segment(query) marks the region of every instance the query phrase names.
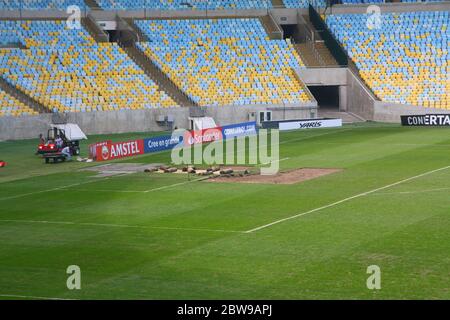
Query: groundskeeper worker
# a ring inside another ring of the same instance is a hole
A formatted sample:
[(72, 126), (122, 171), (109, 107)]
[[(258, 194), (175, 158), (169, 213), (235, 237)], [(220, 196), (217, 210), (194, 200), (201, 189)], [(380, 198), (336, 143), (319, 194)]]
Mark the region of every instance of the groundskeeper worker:
[(66, 160), (70, 161), (71, 159), (71, 152), (70, 147), (67, 146), (63, 148), (61, 152), (66, 158)]
[(55, 140), (56, 145), (58, 149), (63, 147), (64, 142), (63, 142), (62, 138), (58, 135)]

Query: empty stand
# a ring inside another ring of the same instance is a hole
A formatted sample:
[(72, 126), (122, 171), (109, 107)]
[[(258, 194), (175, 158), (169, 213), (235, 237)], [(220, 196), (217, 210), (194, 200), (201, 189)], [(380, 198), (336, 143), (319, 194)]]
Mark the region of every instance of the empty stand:
[(6, 49), (0, 50), (0, 72), (5, 80), (20, 91), (25, 93), (52, 112), (80, 112), (167, 107), (178, 106), (165, 92), (161, 91), (156, 83), (150, 79), (138, 65), (115, 43), (96, 43), (85, 29), (76, 30), (67, 30), (65, 21), (0, 21), (0, 30), (6, 30), (13, 29), (18, 31), (18, 40), (25, 45), (28, 49)]
[(196, 106), (196, 103), (193, 101), (174, 83), (172, 81), (165, 73), (160, 70), (154, 62), (139, 49), (135, 46), (122, 47), (128, 55), (133, 58), (138, 65), (143, 69), (150, 78), (162, 88), (164, 88), (164, 91), (175, 101), (180, 105), (187, 107)]
[(1, 77), (0, 78), (0, 89), (2, 90), (33, 110), (38, 113), (41, 113), (46, 112), (47, 108), (23, 92), (19, 90), (14, 86)]
[(319, 7), (325, 7), (326, 5), (326, 0), (283, 0), (284, 3), (286, 8), (301, 8), (305, 9), (308, 8), (308, 7), (311, 2), (314, 6)]
[(359, 70), (360, 75), (365, 82), (382, 101), (436, 108), (450, 109), (450, 54), (449, 50), (450, 42), (449, 17), (449, 11), (430, 12), (383, 13), (379, 21), (371, 20), (370, 15), (360, 14), (329, 15), (326, 20), (329, 27), (347, 51)]
[(29, 115), (33, 115), (38, 114), (38, 112), (29, 107), (15, 97), (6, 92), (0, 87), (0, 116), (12, 116)]
[(259, 19), (199, 19), (197, 20), (139, 20), (135, 22), (151, 41), (138, 43), (139, 48), (194, 101), (201, 106), (268, 104), (295, 104), (312, 100), (304, 86), (295, 76), (294, 69), (305, 66), (291, 44), (284, 40), (269, 40)]
[(269, 0), (207, 0), (203, 1), (191, 0), (115, 0), (96, 0), (100, 7), (107, 10), (139, 10), (143, 8), (157, 10), (200, 10), (231, 9), (254, 9), (271, 8), (273, 3)]

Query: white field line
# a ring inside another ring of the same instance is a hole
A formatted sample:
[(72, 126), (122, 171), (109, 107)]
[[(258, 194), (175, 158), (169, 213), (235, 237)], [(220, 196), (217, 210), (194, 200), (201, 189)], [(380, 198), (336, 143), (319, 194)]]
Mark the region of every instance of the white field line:
[(25, 299), (44, 300), (75, 300), (73, 299), (58, 298), (52, 297), (47, 297), (33, 296), (23, 295), (5, 294), (0, 294), (0, 297), (16, 298), (21, 299)]
[[(111, 178), (122, 176), (123, 175), (118, 175), (114, 176), (108, 177), (104, 179), (100, 179), (79, 183), (58, 187), (44, 190), (32, 192), (8, 197), (0, 198), (0, 201), (14, 199), (28, 196), (38, 194), (55, 191), (78, 186), (104, 180)], [(205, 178), (194, 180), (163, 187), (142, 191), (129, 191), (107, 190), (106, 189), (100, 190), (92, 190), (93, 192), (97, 191), (102, 192), (113, 192), (134, 193), (138, 193), (142, 192), (146, 193), (165, 189), (176, 186), (186, 184), (190, 182), (197, 181), (204, 179)], [(354, 129), (352, 127), (347, 129), (343, 129), (316, 135), (312, 136), (299, 138), (283, 141), (278, 144), (288, 143), (294, 141), (305, 140), (325, 135), (347, 131)], [(287, 158), (279, 160), (280, 162), (289, 159)], [(106, 164), (104, 165), (98, 165), (101, 166), (107, 166), (112, 164)], [(78, 191), (89, 191), (87, 190), (75, 190)], [(161, 152), (166, 152), (165, 150)], [(96, 167), (95, 165), (91, 167)]]
[(0, 198), (0, 201), (14, 199), (23, 197), (31, 195), (39, 194), (49, 192), (56, 191), (72, 187), (83, 185), (100, 181), (103, 181), (109, 178), (94, 180), (78, 183), (53, 188), (49, 189), (32, 192), (2, 198)]
[[(386, 143), (385, 146), (411, 146), (416, 147), (414, 146), (423, 147), (444, 147), (449, 148), (450, 144), (428, 144), (408, 143)], [(345, 145), (349, 144), (350, 146), (350, 143), (346, 142), (317, 142), (317, 144), (324, 145)], [(364, 141), (364, 145), (369, 145), (378, 146), (381, 144), (379, 143), (365, 143)]]
[(147, 193), (155, 191), (165, 190), (166, 189), (191, 183), (204, 180), (209, 179), (209, 177), (201, 177), (201, 178), (190, 180), (185, 181), (169, 185), (159, 187), (151, 189), (145, 190), (128, 190), (106, 189), (73, 189), (73, 191), (82, 192), (108, 192), (129, 193)]
[(19, 198), (31, 195), (39, 194), (49, 192), (56, 191), (73, 187), (84, 185), (101, 181), (104, 181), (115, 177), (119, 177), (132, 173), (126, 173), (118, 175), (102, 178), (99, 178), (91, 177), (92, 180), (73, 184), (57, 187), (49, 189), (43, 190), (12, 196), (1, 198), (0, 197), (0, 201), (5, 200), (7, 200)]
[(281, 162), (287, 160), (291, 159), (288, 157), (287, 157), (282, 159), (271, 161), (267, 161), (269, 162), (262, 163), (256, 166), (267, 165), (272, 163)]
[(420, 193), (435, 192), (447, 190), (450, 190), (450, 187), (446, 187), (444, 188), (426, 189), (422, 190), (408, 191), (390, 192), (384, 192), (372, 194), (375, 196), (382, 195), (386, 195), (405, 194), (415, 194)]
[(337, 201), (327, 205), (304, 212), (285, 218), (277, 220), (267, 224), (245, 231), (244, 233), (252, 233), (272, 226), (283, 222), (297, 218), (302, 216), (329, 208), (349, 201), (358, 198), (383, 190), (402, 184), (406, 182), (420, 178), (440, 171), (446, 170), (450, 168), (450, 166), (446, 166), (441, 168), (430, 171), (405, 179), (399, 181), (391, 184), (368, 191)]
[(173, 227), (151, 226), (126, 225), (122, 224), (111, 224), (93, 223), (89, 223), (65, 221), (51, 221), (29, 220), (11, 220), (3, 219), (5, 220), (0, 220), (0, 222), (23, 223), (36, 224), (47, 224), (64, 225), (87, 226), (100, 227), (123, 228), (148, 229), (168, 230), (181, 231), (201, 231), (210, 232), (233, 233), (244, 233), (244, 231), (240, 231), (219, 229), (194, 228)]
[(200, 181), (203, 180), (209, 179), (209, 177), (202, 177), (197, 179), (185, 181), (183, 182), (177, 183), (170, 185), (160, 187), (151, 189), (144, 191), (144, 193), (150, 193), (148, 192), (158, 191), (170, 188), (187, 184), (194, 182)]
[[(313, 138), (331, 134), (335, 133), (339, 133), (355, 129), (353, 128), (348, 128), (344, 129), (341, 129), (337, 130), (329, 131), (319, 134), (306, 137), (303, 137), (295, 138), (279, 142), (275, 145), (280, 145), (296, 141), (308, 140)], [(261, 166), (270, 164), (272, 162), (279, 162), (290, 159), (288, 158), (284, 158), (282, 159), (268, 162), (264, 163), (256, 164), (255, 167), (261, 167)], [(230, 151), (232, 152), (225, 152), (223, 155), (225, 159), (227, 159), (229, 154), (230, 155), (235, 155), (234, 151)], [(248, 152), (253, 151), (258, 151), (258, 146), (247, 149), (249, 150), (248, 151)], [(229, 165), (233, 165), (225, 163), (224, 166)], [(241, 165), (245, 165), (245, 162), (244, 164)], [(202, 146), (197, 146), (200, 147)]]
[(145, 190), (126, 190), (108, 189), (71, 189), (72, 191), (77, 192), (109, 192), (114, 193), (112, 192), (121, 193), (145, 193)]

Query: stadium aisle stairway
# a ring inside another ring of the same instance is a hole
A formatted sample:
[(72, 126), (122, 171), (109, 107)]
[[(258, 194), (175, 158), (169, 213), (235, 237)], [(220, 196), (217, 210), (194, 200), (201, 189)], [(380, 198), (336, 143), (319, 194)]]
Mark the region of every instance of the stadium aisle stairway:
[(376, 21), (364, 14), (354, 14), (328, 15), (326, 21), (331, 30), (347, 51), (350, 57), (356, 65), (362, 78), (382, 101), (445, 109), (450, 109), (450, 12), (446, 11), (428, 12), (383, 13), (380, 20)]
[(38, 113), (30, 108), (14, 97), (4, 91), (0, 88), (0, 116), (11, 116), (30, 115), (34, 115)]
[(11, 35), (10, 41), (18, 41), (28, 49), (0, 49), (0, 72), (5, 80), (43, 105), (53, 112), (80, 112), (118, 110), (127, 109), (139, 109), (178, 106), (175, 102), (152, 81), (116, 43), (96, 43), (85, 29), (73, 30), (66, 29), (65, 21), (0, 21), (0, 29), (4, 33), (15, 29), (16, 33)]
[(202, 106), (266, 104), (293, 104), (312, 100), (306, 92), (304, 84), (297, 79), (293, 69), (304, 67), (303, 63), (292, 45), (284, 40), (269, 40), (259, 19), (201, 19), (197, 20), (139, 20), (135, 23), (152, 41), (139, 43), (138, 47), (194, 101)]

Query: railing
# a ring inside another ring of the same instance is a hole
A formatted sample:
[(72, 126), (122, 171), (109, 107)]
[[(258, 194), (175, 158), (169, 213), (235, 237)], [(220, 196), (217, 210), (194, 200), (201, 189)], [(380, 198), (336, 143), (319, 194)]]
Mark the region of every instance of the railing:
[(348, 57), (345, 51), (338, 42), (333, 35), (314, 7), (311, 4), (309, 7), (309, 14), (311, 22), (318, 31), (320, 30), (323, 41), (324, 40), (325, 44), (339, 65), (348, 65)]
[[(259, 5), (254, 8), (217, 8), (218, 1), (202, 0), (186, 0), (186, 5), (175, 8), (162, 8), (157, 5), (155, 0), (133, 0), (133, 7), (126, 9), (120, 6), (114, 6), (110, 8), (99, 8), (91, 7), (82, 1), (77, 4), (74, 0), (74, 5), (78, 7), (82, 16), (86, 17), (89, 12), (98, 12), (102, 11), (114, 14), (121, 13), (138, 16), (142, 18), (161, 18), (171, 16), (200, 16), (204, 17), (225, 16), (257, 16), (269, 14), (271, 9), (280, 8), (285, 8), (272, 5), (272, 0), (261, 0)], [(68, 10), (69, 6), (56, 8), (44, 8), (31, 4), (26, 0), (16, 0), (9, 2), (12, 4), (8, 7), (2, 7), (0, 11), (10, 12), (12, 16), (20, 18), (24, 15), (28, 18), (32, 18), (35, 13), (36, 16), (49, 15), (47, 16), (57, 15), (72, 14)], [(58, 0), (54, 0), (56, 4)]]
[(104, 32), (101, 27), (97, 24), (96, 20), (92, 18), (91, 14), (87, 14), (87, 15), (81, 22), (86, 29), (90, 32), (92, 37), (98, 42), (108, 42), (109, 38), (109, 35)]
[(278, 39), (282, 39), (284, 38), (284, 34), (282, 29), (276, 21), (271, 12), (270, 10), (268, 13), (269, 18), (277, 30), (273, 31), (272, 32), (273, 35), (276, 35), (280, 38)]

